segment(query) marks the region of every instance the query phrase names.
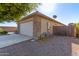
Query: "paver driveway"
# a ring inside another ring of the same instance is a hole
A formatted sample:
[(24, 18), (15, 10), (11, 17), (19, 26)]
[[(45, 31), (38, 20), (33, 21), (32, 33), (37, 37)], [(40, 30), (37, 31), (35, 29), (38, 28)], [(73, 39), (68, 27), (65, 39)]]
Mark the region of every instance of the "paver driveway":
[[(67, 56), (78, 55), (79, 57), (79, 39), (71, 37), (59, 36), (55, 36), (53, 37), (48, 40), (44, 42), (36, 41), (29, 41), (31, 40), (21, 42), (10, 46), (6, 47), (0, 49), (0, 55), (5, 55), (14, 56), (18, 56), (16, 55), (21, 56)], [(21, 37), (17, 35), (17, 37), (21, 38), (19, 39), (25, 38), (21, 36)], [(15, 34), (13, 38), (16, 36)]]
[(22, 35), (17, 34), (14, 34), (10, 35), (0, 36), (0, 48), (1, 48), (12, 45), (17, 43), (31, 39), (32, 38)]

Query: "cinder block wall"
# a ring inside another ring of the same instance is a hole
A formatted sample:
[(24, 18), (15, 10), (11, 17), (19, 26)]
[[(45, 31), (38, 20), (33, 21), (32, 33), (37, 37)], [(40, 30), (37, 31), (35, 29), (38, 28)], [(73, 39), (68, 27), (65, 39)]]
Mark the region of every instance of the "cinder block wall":
[(76, 37), (76, 29), (74, 24), (72, 23), (71, 22), (68, 26), (68, 36), (75, 37)]
[(53, 34), (55, 35), (68, 36), (72, 37), (76, 37), (76, 28), (75, 27), (72, 23), (67, 26), (54, 26), (53, 29)]
[(67, 36), (68, 32), (67, 30), (67, 26), (53, 26), (53, 34), (56, 35)]

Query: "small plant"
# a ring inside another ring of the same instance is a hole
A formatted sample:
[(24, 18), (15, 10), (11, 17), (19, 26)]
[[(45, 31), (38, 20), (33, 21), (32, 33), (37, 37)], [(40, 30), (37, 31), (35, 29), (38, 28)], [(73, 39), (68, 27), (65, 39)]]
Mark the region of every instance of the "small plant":
[(38, 37), (38, 40), (41, 42), (46, 42), (48, 38), (47, 35), (48, 34), (42, 33), (44, 34), (40, 34)]

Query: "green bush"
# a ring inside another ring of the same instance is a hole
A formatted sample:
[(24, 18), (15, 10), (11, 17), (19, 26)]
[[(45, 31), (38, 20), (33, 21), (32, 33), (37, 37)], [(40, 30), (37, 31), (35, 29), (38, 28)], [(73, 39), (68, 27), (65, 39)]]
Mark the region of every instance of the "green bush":
[(6, 35), (8, 32), (1, 28), (0, 29), (0, 35)]
[(76, 32), (76, 37), (79, 37), (79, 23), (77, 23), (75, 24)]

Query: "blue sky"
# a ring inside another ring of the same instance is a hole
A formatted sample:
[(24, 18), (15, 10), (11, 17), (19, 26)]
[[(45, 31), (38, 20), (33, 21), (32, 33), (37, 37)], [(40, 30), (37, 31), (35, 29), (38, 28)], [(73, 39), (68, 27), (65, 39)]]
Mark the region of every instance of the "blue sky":
[[(75, 23), (79, 22), (79, 4), (75, 3), (56, 3), (58, 4), (52, 3), (44, 3), (38, 7), (37, 10), (46, 15), (52, 18), (53, 15), (57, 15), (57, 19), (56, 20), (61, 22), (67, 25), (67, 24), (71, 23)], [(10, 23), (1, 23), (0, 26), (17, 26), (16, 23), (12, 22)]]

